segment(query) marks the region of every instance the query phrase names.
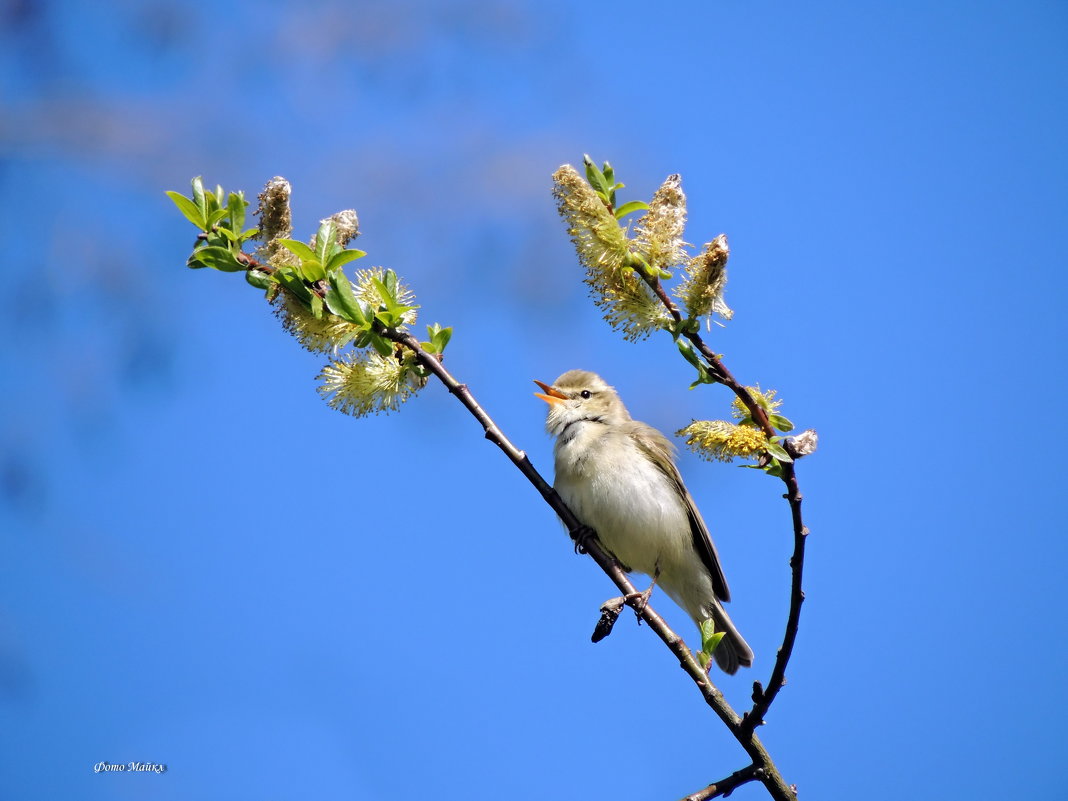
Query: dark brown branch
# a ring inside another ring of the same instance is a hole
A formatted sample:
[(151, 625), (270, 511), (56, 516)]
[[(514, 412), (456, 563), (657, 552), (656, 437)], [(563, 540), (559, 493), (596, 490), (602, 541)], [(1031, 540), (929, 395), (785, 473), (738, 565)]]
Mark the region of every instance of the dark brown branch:
[[(762, 724), (769, 707), (786, 682), (785, 673), (796, 639), (804, 596), (802, 587), (805, 547), (808, 531), (803, 522), (801, 511), (802, 495), (799, 488), (794, 463), (782, 462), (782, 478), (787, 490), (784, 496), (790, 505), (795, 547), (790, 560), (791, 574), (791, 600), (783, 642), (778, 651), (770, 679), (763, 690), (754, 692), (754, 706), (744, 716), (741, 733), (751, 735), (756, 726)], [(683, 334), (704, 357), (714, 377), (733, 391), (749, 412), (752, 419), (769, 438), (778, 433), (770, 423), (767, 413), (754, 399), (746, 387), (740, 384), (697, 332), (688, 332)], [(679, 324), (683, 319), (676, 305), (667, 294), (659, 280), (643, 274), (644, 280), (661, 301), (675, 322)]]
[[(765, 748), (753, 732), (743, 731), (743, 721), (723, 697), (686, 644), (650, 606), (639, 601), (637, 591), (619, 565), (602, 547), (597, 538), (589, 538), (585, 543), (586, 550), (624, 595), (632, 600), (627, 601), (672, 652), (682, 668), (692, 679), (707, 703), (740, 743), (760, 770), (759, 778), (775, 801), (796, 801), (796, 796), (780, 775)], [(477, 402), (466, 385), (460, 383), (448, 372), (438, 358), (424, 350), (418, 340), (410, 334), (378, 326), (375, 331), (412, 351), (421, 366), (435, 375), (483, 427), (486, 438), (498, 446), (540, 493), (545, 501), (561, 518), (574, 540), (586, 529), (556, 492), (535, 469), (525, 453), (514, 446)]]
[(255, 269), (269, 274), (274, 271), (273, 267), (267, 264), (260, 262), (253, 257), (243, 252), (239, 252), (235, 257), (238, 262), (243, 264), (250, 269)]
[(790, 608), (783, 642), (777, 654), (771, 677), (765, 690), (754, 697), (754, 706), (744, 717), (743, 728), (751, 732), (756, 726), (761, 724), (772, 702), (786, 682), (785, 671), (793, 650), (799, 626), (801, 609), (805, 595), (802, 587), (805, 547), (808, 530), (803, 523), (801, 515), (801, 496), (793, 464), (784, 464), (782, 477), (788, 489), (784, 497), (790, 502), (794, 534), (794, 549), (790, 561), (792, 575)]
[(750, 764), (720, 781), (709, 785), (701, 790), (684, 797), (681, 801), (706, 801), (713, 798), (729, 796), (736, 788), (744, 784), (761, 779), (764, 771), (755, 764)]

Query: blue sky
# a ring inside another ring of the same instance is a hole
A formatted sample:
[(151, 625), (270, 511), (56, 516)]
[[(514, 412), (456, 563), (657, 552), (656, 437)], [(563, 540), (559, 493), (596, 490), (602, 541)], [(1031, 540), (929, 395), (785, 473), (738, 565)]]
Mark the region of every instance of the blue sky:
[[(739, 379), (778, 390), (788, 417), (821, 433), (821, 451), (799, 467), (810, 537), (803, 625), (786, 687), (761, 733), (784, 775), (808, 798), (970, 798), (988, 793), (993, 778), (1016, 797), (1051, 797), (1061, 778), (1035, 767), (1064, 759), (1065, 546), (1056, 426), (1065, 413), (1065, 270), (1068, 13), (1062, 3), (676, 4), (517, 2), (231, 3), (2, 3), (0, 8), (0, 210), (7, 226), (0, 451), (0, 797), (13, 799), (392, 798), (678, 798), (746, 763), (659, 642), (627, 619), (598, 646), (588, 636), (611, 586), (590, 561), (576, 556), (551, 512), (443, 388), (431, 384), (397, 414), (357, 421), (331, 411), (314, 392), (320, 359), (299, 349), (240, 278), (183, 268), (193, 233), (162, 194), (196, 176), (253, 194), (274, 174), (290, 179), (299, 236), (342, 207), (359, 211), (366, 264), (393, 267), (418, 295), (423, 320), (455, 327), (447, 364), (542, 471), (551, 475), (551, 445), (531, 379), (591, 368), (617, 386), (635, 416), (667, 431), (728, 413), (725, 390), (686, 390), (691, 374), (666, 335), (632, 346), (610, 331), (590, 302), (548, 189), (551, 171), (588, 153), (613, 162), (631, 197), (647, 199), (668, 173), (681, 172), (690, 204), (689, 241), (730, 237), (732, 323), (709, 336)], [(779, 486), (757, 473), (681, 455), (681, 468), (716, 538), (735, 599), (730, 611), (758, 655), (753, 671), (719, 681), (730, 702), (744, 708), (753, 679), (767, 679), (786, 615), (790, 534)], [(100, 760), (166, 762), (166, 775), (93, 775)], [(662, 596), (655, 606), (692, 642), (688, 619)], [(750, 785), (736, 799), (765, 797)]]

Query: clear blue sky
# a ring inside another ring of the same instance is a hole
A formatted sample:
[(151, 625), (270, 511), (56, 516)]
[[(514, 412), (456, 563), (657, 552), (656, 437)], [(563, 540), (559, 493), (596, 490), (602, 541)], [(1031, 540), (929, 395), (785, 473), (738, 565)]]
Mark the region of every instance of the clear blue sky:
[[(253, 194), (274, 174), (292, 180), (298, 234), (341, 207), (359, 211), (368, 263), (395, 268), (417, 293), (424, 319), (456, 327), (447, 363), (547, 475), (552, 451), (532, 382), (581, 366), (618, 386), (635, 416), (668, 431), (727, 412), (724, 390), (686, 391), (691, 372), (664, 335), (633, 347), (608, 330), (591, 304), (548, 190), (551, 171), (588, 153), (614, 162), (632, 197), (648, 197), (667, 173), (681, 172), (690, 201), (689, 241), (730, 236), (733, 322), (710, 337), (739, 379), (777, 389), (792, 420), (820, 430), (822, 450), (799, 467), (811, 536), (802, 631), (785, 688), (761, 733), (784, 774), (809, 799), (901, 798), (1052, 797), (1060, 792), (1066, 707), (1065, 532), (1058, 424), (1065, 419), (1065, 233), (1068, 220), (1068, 10), (1063, 3), (772, 3), (346, 2), (231, 2), (188, 7), (166, 2), (0, 3), (0, 208), (6, 233), (0, 423), (0, 791), (2, 799), (409, 799), (675, 799), (746, 764), (743, 755), (657, 641), (628, 618), (598, 646), (588, 636), (611, 585), (589, 560), (575, 556), (551, 512), (448, 394), (433, 384), (398, 414), (358, 421), (330, 411), (313, 389), (321, 360), (296, 346), (240, 277), (184, 269), (193, 231), (162, 195), (196, 176)], [(731, 612), (758, 654), (754, 671), (720, 681), (729, 701), (744, 708), (753, 679), (767, 679), (785, 620), (790, 534), (779, 486), (757, 473), (682, 456), (682, 470), (719, 544), (735, 599)], [(100, 760), (166, 762), (166, 775), (93, 775)], [(686, 617), (661, 596), (658, 607), (691, 640)], [(754, 785), (734, 797), (764, 798)]]

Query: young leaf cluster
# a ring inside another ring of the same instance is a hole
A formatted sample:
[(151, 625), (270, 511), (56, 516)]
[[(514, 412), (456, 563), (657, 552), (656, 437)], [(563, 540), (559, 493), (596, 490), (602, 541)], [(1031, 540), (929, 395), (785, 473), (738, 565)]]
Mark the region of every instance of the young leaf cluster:
[(244, 271), (248, 266), (239, 260), (243, 243), (257, 235), (258, 229), (244, 229), (247, 203), (242, 192), (225, 194), (221, 186), (217, 185), (214, 192), (206, 191), (200, 176), (192, 180), (192, 195), (188, 197), (172, 190), (166, 193), (185, 217), (200, 230), (195, 247), (187, 262), (187, 266), (194, 268), (211, 268), (225, 272)]
[(707, 671), (712, 663), (714, 652), (727, 632), (716, 632), (713, 619), (709, 618), (702, 621), (700, 625), (700, 632), (702, 643), (701, 649), (696, 655), (703, 668)]
[[(289, 237), (288, 184), (276, 177), (264, 192), (271, 197), (271, 215), (284, 223), (266, 225), (275, 235), (260, 251), (271, 255), (263, 264), (243, 252), (241, 245), (258, 233), (257, 229), (243, 230), (245, 202), (241, 193), (230, 193), (228, 205), (222, 208), (223, 189), (206, 195), (199, 177), (193, 181), (193, 197), (167, 192), (181, 212), (202, 230), (188, 263), (190, 267), (212, 267), (226, 272), (245, 271), (247, 283), (264, 290), (284, 328), (309, 350), (337, 355), (342, 348), (353, 348), (322, 369), (320, 393), (333, 408), (356, 416), (394, 409), (426, 383), (428, 371), (416, 361), (415, 354), (395, 343), (396, 337), (416, 322), (414, 295), (401, 283), (394, 271), (377, 268), (357, 270), (353, 282), (345, 272), (345, 265), (366, 255), (364, 251), (344, 246), (357, 232), (355, 212), (341, 212), (322, 221), (309, 245)], [(440, 358), (451, 336), (451, 329), (436, 324), (428, 327), (429, 340), (422, 346)]]
[(649, 208), (648, 204), (641, 201), (629, 201), (616, 208), (616, 190), (625, 188), (625, 184), (616, 182), (613, 168), (606, 160), (602, 168), (598, 168), (588, 154), (584, 154), (583, 161), (588, 182), (600, 199), (617, 220), (631, 213)]

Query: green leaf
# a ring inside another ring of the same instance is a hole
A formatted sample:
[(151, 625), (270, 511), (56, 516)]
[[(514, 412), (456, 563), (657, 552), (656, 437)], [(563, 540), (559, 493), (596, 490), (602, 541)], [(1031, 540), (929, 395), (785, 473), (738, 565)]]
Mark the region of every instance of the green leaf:
[(386, 284), (381, 280), (377, 278), (372, 278), (372, 282), (387, 309), (392, 309), (396, 304), (396, 300)]
[(390, 314), (394, 316), (395, 321), (393, 327), (402, 326), (404, 323), (404, 315), (410, 310), (418, 308), (417, 306), (407, 305), (398, 305), (393, 307), (389, 310)]
[(702, 667), (705, 671), (709, 670), (712, 660), (712, 659), (708, 654), (703, 651), (698, 651), (696, 655), (697, 658)]
[(594, 164), (588, 155), (584, 155), (584, 161), (587, 179), (593, 189), (600, 195), (605, 202), (609, 202), (610, 186), (601, 170)]
[(714, 384), (716, 382), (706, 368), (701, 365), (698, 369), (698, 377), (688, 388), (692, 390), (703, 384)]
[(316, 260), (316, 254), (306, 243), (291, 239), (277, 239), (276, 241), (303, 261), (306, 260)]
[(227, 215), (228, 211), (224, 208), (215, 208), (209, 213), (206, 221), (209, 228), (213, 226)]
[(779, 431), (786, 432), (793, 430), (794, 426), (792, 422), (783, 416), (776, 414), (769, 414), (768, 417), (772, 426)]
[(266, 273), (260, 270), (252, 269), (248, 269), (245, 274), (246, 281), (252, 286), (266, 290), (276, 283), (271, 280), (270, 276)]
[(375, 350), (381, 355), (387, 357), (391, 355), (393, 351), (392, 345), (388, 340), (373, 332), (371, 332), (370, 343)]
[(717, 632), (714, 636), (703, 643), (703, 652), (712, 655), (724, 637), (727, 632)]
[(689, 343), (690, 342), (680, 339), (675, 341), (680, 352), (687, 361), (696, 368), (701, 368), (703, 366), (697, 354)]
[(396, 298), (398, 278), (394, 270), (390, 269), (386, 269), (384, 276), (384, 283), (388, 292), (388, 297), (394, 299)]
[(217, 230), (208, 229), (204, 234), (203, 238), (199, 238), (198, 247), (209, 246), (216, 246), (229, 247), (229, 240)]
[(192, 191), (192, 197), (193, 201), (201, 213), (201, 218), (206, 221), (208, 214), (208, 208), (205, 195), (202, 178), (198, 176), (191, 181)]
[(323, 299), (315, 292), (310, 292), (310, 306), (314, 319), (321, 319), (323, 314)]
[(167, 191), (166, 193), (185, 217), (193, 224), (201, 230), (207, 230), (203, 216), (197, 205), (190, 199), (178, 192), (174, 191)]
[(303, 279), (296, 273), (292, 267), (285, 266), (276, 270), (273, 275), (276, 281), (290, 291), (294, 296), (302, 301), (310, 307), (310, 291), (304, 283)]
[(216, 246), (210, 246), (194, 250), (189, 258), (188, 265), (194, 267), (198, 264), (225, 272), (235, 272), (246, 268), (236, 260), (234, 255), (228, 248)]
[(329, 260), (326, 265), (326, 271), (330, 273), (340, 268), (345, 264), (365, 256), (366, 252), (356, 249), (345, 249), (334, 254)]
[(602, 172), (608, 185), (615, 187), (614, 170), (608, 161), (605, 161), (603, 165)]
[(260, 233), (258, 228), (253, 228), (246, 230), (240, 234), (240, 241), (243, 242), (256, 236)]
[(614, 212), (615, 219), (623, 219), (621, 218), (633, 212), (650, 209), (647, 203), (640, 201), (629, 201), (616, 208)]
[(308, 282), (315, 282), (323, 280), (326, 276), (326, 271), (321, 263), (315, 258), (310, 260), (302, 260), (301, 265), (301, 271)]
[(766, 448), (767, 453), (782, 462), (793, 462), (792, 458), (782, 446), (776, 442), (769, 442)]
[(351, 283), (343, 272), (339, 271), (328, 275), (329, 286), (326, 293), (325, 300), (328, 307), (334, 314), (358, 325), (367, 325), (368, 321), (353, 291)]
[(699, 625), (699, 629), (702, 640), (702, 649), (704, 649), (704, 644), (709, 637), (713, 636), (716, 632), (713, 619), (709, 618), (704, 618)]
[(709, 618), (702, 621), (700, 625), (700, 630), (702, 641), (702, 652), (711, 656), (714, 652), (727, 632), (716, 632), (713, 619)]
[(316, 236), (315, 255), (320, 262), (324, 264), (328, 262), (337, 245), (336, 240), (336, 227), (333, 219), (327, 219), (321, 223)]
[(210, 217), (211, 213), (219, 209), (222, 205), (217, 192), (222, 188), (217, 186), (216, 192), (205, 192), (204, 196), (206, 213), (206, 217)]
[(442, 353), (452, 337), (453, 329), (450, 327), (443, 328), (434, 323), (436, 330), (431, 331), (431, 338), (437, 347), (437, 352)]
[(692, 390), (702, 384), (713, 384), (717, 382), (704, 363), (688, 342), (682, 339), (677, 339), (676, 343), (680, 352), (689, 363), (695, 367), (698, 373), (697, 379), (690, 385), (689, 389)]
[(245, 224), (245, 208), (247, 204), (243, 197), (243, 193), (236, 193), (232, 192), (229, 194), (227, 212), (232, 230), (240, 236)]

